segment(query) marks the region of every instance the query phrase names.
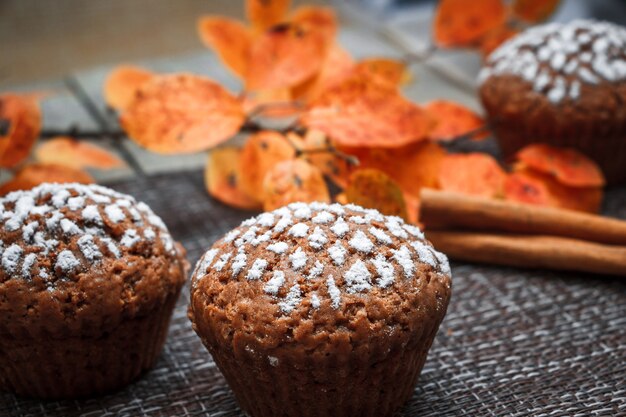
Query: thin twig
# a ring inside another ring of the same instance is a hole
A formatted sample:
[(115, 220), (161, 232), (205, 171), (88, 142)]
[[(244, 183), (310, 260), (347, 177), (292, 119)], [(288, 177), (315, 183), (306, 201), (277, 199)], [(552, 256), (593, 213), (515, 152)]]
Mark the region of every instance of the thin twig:
[(266, 111), (278, 108), (292, 108), (296, 110), (301, 110), (304, 108), (304, 104), (299, 101), (283, 101), (285, 102), (264, 103), (258, 105), (251, 110), (247, 115), (247, 119), (251, 119), (261, 115)]

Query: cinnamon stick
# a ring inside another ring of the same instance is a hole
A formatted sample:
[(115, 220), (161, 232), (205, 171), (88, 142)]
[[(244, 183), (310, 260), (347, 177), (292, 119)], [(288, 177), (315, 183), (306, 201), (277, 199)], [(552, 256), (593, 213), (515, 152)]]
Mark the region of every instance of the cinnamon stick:
[(626, 276), (626, 247), (604, 245), (596, 243), (561, 237), (543, 236), (506, 235), (470, 232), (440, 231), (429, 231), (427, 237), (437, 249), (445, 253), (452, 259), (466, 261), (529, 268), (540, 268)]
[(566, 210), (470, 196), (455, 193), (426, 189), (422, 189), (421, 197), (420, 219), (427, 229), (463, 229), (489, 231), (501, 231), (522, 234), (561, 236), (607, 244), (626, 245), (626, 222), (601, 216)]

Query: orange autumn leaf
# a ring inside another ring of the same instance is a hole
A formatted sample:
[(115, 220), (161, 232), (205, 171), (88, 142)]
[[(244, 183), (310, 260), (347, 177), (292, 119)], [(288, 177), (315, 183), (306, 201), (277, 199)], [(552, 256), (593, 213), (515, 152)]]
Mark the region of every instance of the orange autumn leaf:
[(146, 82), (152, 79), (155, 75), (153, 72), (136, 66), (128, 65), (120, 65), (110, 72), (105, 82), (103, 91), (105, 102), (111, 107), (117, 110), (124, 110), (133, 100), (140, 87)]
[(312, 78), (298, 85), (294, 86), (292, 90), (294, 98), (301, 99), (308, 102), (316, 98), (325, 90), (337, 84), (350, 75), (354, 68), (354, 61), (348, 52), (337, 44), (333, 44), (327, 51), (321, 70)]
[(294, 11), (290, 17), (291, 22), (301, 26), (313, 29), (322, 34), (325, 40), (326, 44), (330, 45), (333, 41), (338, 30), (338, 23), (333, 9), (329, 7), (312, 6), (308, 6), (301, 6)]
[(243, 147), (239, 161), (240, 183), (242, 190), (259, 201), (263, 202), (262, 188), (263, 190), (263, 181), (267, 172), (275, 165), (279, 162), (290, 159), (295, 158), (295, 150), (283, 135), (274, 131), (262, 131), (249, 137)]
[(589, 187), (602, 186), (606, 183), (601, 170), (594, 162), (578, 151), (567, 148), (559, 148), (544, 144), (531, 144), (516, 153), (516, 159), (526, 166), (534, 170), (554, 176), (555, 179), (565, 185), (576, 187)]
[(504, 199), (530, 204), (553, 207), (595, 213), (599, 211), (602, 202), (603, 192), (600, 187), (571, 187), (560, 183), (549, 175), (518, 167), (519, 170), (508, 175), (504, 185)]
[(245, 77), (247, 90), (263, 90), (288, 87), (292, 87), (309, 79), (319, 72), (322, 66), (327, 48), (327, 43), (322, 32), (313, 27), (291, 23), (285, 23), (272, 27), (262, 34), (251, 46), (250, 53), (249, 67)]
[(288, 134), (289, 140), (302, 152), (302, 156), (305, 160), (318, 168), (321, 172), (332, 180), (336, 184), (342, 188), (347, 186), (350, 173), (350, 167), (346, 161), (330, 151), (331, 145), (327, 137), (323, 132), (312, 129), (309, 129), (302, 138), (293, 133)]
[(0, 167), (10, 168), (14, 167), (27, 158), (40, 133), (42, 120), (41, 111), (36, 96), (26, 95), (20, 95), (8, 93), (0, 95), (0, 124), (6, 128), (5, 136), (0, 133)]
[(355, 67), (354, 71), (358, 73), (362, 73), (374, 79), (379, 82), (386, 82), (394, 86), (399, 86), (409, 81), (411, 76), (406, 63), (402, 61), (388, 58), (367, 58), (358, 62)]
[(264, 199), (263, 210), (269, 211), (293, 202), (311, 202), (315, 201), (324, 202), (330, 202), (330, 197), (328, 189), (321, 172), (316, 167), (301, 159), (292, 159), (280, 162), (273, 166), (264, 178), (263, 187)]
[(255, 210), (260, 209), (261, 204), (254, 198), (244, 192), (241, 187), (241, 176), (239, 160), (241, 153), (240, 149), (232, 147), (223, 147), (209, 150), (205, 173), (205, 185), (210, 195), (223, 203), (240, 209), (249, 210)]
[(491, 30), (480, 39), (480, 50), (482, 54), (485, 58), (494, 50), (507, 40), (519, 33), (520, 30), (506, 26), (501, 26)]
[[(485, 122), (483, 118), (468, 108), (460, 104), (451, 101), (443, 100), (435, 100), (425, 105), (424, 109), (435, 122), (434, 128), (429, 133), (430, 138), (437, 141), (448, 141), (460, 136), (474, 131), (485, 126)], [(477, 134), (472, 136), (473, 139), (483, 139), (487, 136), (484, 134)]]
[(345, 194), (348, 202), (356, 204), (366, 208), (370, 208), (375, 209), (386, 215), (392, 215), (399, 216), (408, 220), (406, 204), (403, 195), (403, 193), (398, 184), (383, 172), (376, 169), (360, 169), (351, 174), (349, 186), (345, 189)]
[(286, 14), (289, 9), (291, 1), (289, 0), (246, 0), (245, 4), (246, 16), (254, 28), (258, 31), (263, 31), (275, 25), (283, 22)]
[(535, 23), (546, 20), (549, 16), (555, 12), (560, 3), (560, 0), (514, 0), (511, 8), (513, 16), (526, 22)]
[(502, 0), (440, 0), (436, 12), (434, 20), (434, 42), (441, 47), (457, 47), (470, 45), (476, 41), (491, 30), (504, 24), (507, 16), (507, 10)]
[(431, 120), (420, 107), (402, 97), (394, 86), (384, 83), (373, 82), (368, 76), (359, 75), (351, 77), (328, 89), (309, 104), (309, 108), (301, 118), (302, 124), (306, 127), (323, 131), (338, 146), (367, 147), (398, 147), (425, 139), (431, 125)]
[(482, 153), (471, 153), (467, 154), (451, 154), (446, 156), (441, 163), (439, 174), (439, 185), (442, 190), (457, 192), (465, 194), (487, 197), (495, 197), (502, 193), (503, 185), (506, 178), (506, 174), (495, 159), (489, 155)]
[(208, 149), (225, 141), (237, 133), (245, 119), (241, 102), (218, 84), (207, 78), (186, 74), (158, 76), (142, 85), (135, 99), (121, 116), (120, 121), (127, 134), (140, 145), (152, 151), (163, 153), (188, 153)]
[(204, 16), (199, 19), (197, 25), (197, 29), (202, 42), (216, 53), (225, 66), (231, 70), (234, 74), (242, 78), (245, 76), (248, 66), (250, 49), (252, 42), (252, 35), (246, 26), (240, 22), (236, 20), (218, 16)]
[(43, 163), (34, 163), (26, 165), (18, 171), (12, 179), (0, 186), (0, 195), (4, 195), (10, 192), (18, 190), (27, 190), (45, 182), (66, 183), (76, 182), (85, 184), (94, 183), (93, 178), (86, 172), (70, 167), (60, 165)]
[(90, 168), (105, 169), (110, 169), (120, 167), (124, 165), (123, 161), (109, 151), (98, 146), (90, 143), (78, 141), (68, 137), (55, 137), (45, 142), (38, 147), (35, 152), (35, 157), (40, 163), (60, 165), (76, 169)]

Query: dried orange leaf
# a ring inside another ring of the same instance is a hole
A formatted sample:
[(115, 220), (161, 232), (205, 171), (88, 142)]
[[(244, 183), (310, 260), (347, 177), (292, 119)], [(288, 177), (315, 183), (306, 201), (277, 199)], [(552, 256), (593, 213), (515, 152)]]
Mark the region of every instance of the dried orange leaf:
[(351, 175), (349, 184), (345, 191), (348, 202), (356, 204), (366, 208), (371, 208), (376, 209), (382, 213), (388, 215), (395, 215), (407, 219), (407, 211), (403, 193), (398, 184), (383, 172), (376, 169), (359, 169)]
[(301, 6), (294, 11), (290, 17), (290, 21), (296, 24), (315, 30), (323, 35), (327, 44), (331, 44), (335, 38), (338, 28), (338, 23), (333, 9), (329, 7), (311, 6)]
[(540, 173), (523, 168), (522, 169), (507, 176), (504, 186), (504, 196), (508, 200), (537, 205), (561, 208), (594, 213), (598, 212), (603, 198), (603, 193), (601, 187), (572, 187), (561, 184), (549, 175)]
[(28, 157), (31, 149), (38, 137), (41, 129), (41, 113), (40, 108), (35, 96), (28, 95), (4, 94), (0, 96), (0, 122), (6, 129), (6, 135), (0, 134), (0, 167), (10, 168), (15, 166)]
[(356, 64), (355, 71), (362, 73), (374, 79), (379, 82), (386, 82), (394, 86), (399, 86), (406, 83), (410, 80), (411, 76), (406, 63), (402, 61), (386, 58), (368, 58), (360, 61)]
[(329, 48), (320, 71), (316, 76), (292, 88), (293, 97), (308, 102), (316, 98), (325, 90), (337, 84), (350, 75), (354, 68), (354, 61), (348, 52), (336, 43)]
[(284, 21), (285, 16), (290, 6), (290, 0), (246, 0), (246, 14), (248, 19), (257, 31), (263, 31), (271, 27)]
[(111, 107), (118, 110), (124, 110), (133, 100), (140, 87), (146, 82), (152, 79), (155, 75), (154, 73), (145, 69), (136, 66), (126, 65), (122, 65), (115, 68), (108, 76), (104, 85), (104, 98), (106, 103)]
[(320, 71), (326, 54), (327, 44), (323, 33), (309, 26), (292, 23), (285, 23), (273, 27), (262, 34), (251, 46), (249, 66), (246, 76), (246, 90), (263, 90), (288, 87), (294, 86), (311, 78)]
[(244, 192), (241, 187), (241, 176), (239, 160), (240, 160), (241, 150), (233, 147), (223, 147), (209, 151), (207, 163), (205, 170), (205, 183), (207, 190), (211, 196), (225, 204), (241, 209), (250, 210), (255, 210), (260, 209), (261, 204), (254, 198)]
[(345, 205), (349, 203), (346, 195), (343, 191), (342, 193), (340, 193), (335, 196), (335, 200), (337, 203)]
[[(484, 119), (473, 111), (462, 105), (451, 101), (443, 100), (435, 100), (425, 105), (424, 109), (435, 122), (434, 128), (429, 133), (430, 138), (437, 141), (449, 141), (460, 136), (474, 131), (485, 126)], [(483, 133), (471, 136), (474, 139), (483, 139), (487, 136)]]
[(330, 197), (328, 189), (321, 172), (316, 167), (301, 159), (293, 159), (280, 162), (273, 166), (265, 176), (263, 186), (264, 198), (264, 202), (263, 206), (264, 210), (269, 211), (293, 202), (311, 202), (315, 201), (326, 202), (330, 202)]
[(120, 167), (124, 165), (123, 161), (109, 151), (91, 143), (77, 141), (69, 137), (55, 137), (45, 142), (38, 147), (35, 152), (35, 157), (39, 162), (47, 164), (55, 164), (77, 169), (87, 168), (110, 169)]
[(520, 30), (506, 26), (500, 26), (490, 31), (486, 34), (480, 39), (480, 50), (483, 56), (486, 57), (494, 50), (507, 40), (519, 33)]
[(189, 153), (207, 149), (225, 141), (237, 133), (245, 119), (242, 103), (213, 80), (188, 74), (178, 75), (158, 76), (142, 85), (135, 99), (121, 116), (121, 124), (130, 137), (140, 145), (152, 151), (163, 153)]
[(594, 162), (581, 153), (573, 149), (553, 147), (545, 144), (531, 144), (519, 151), (516, 155), (517, 160), (518, 160), (531, 169), (551, 175), (558, 181), (565, 185), (576, 187), (591, 187), (602, 186), (606, 183), (601, 170)]
[(239, 160), (241, 177), (240, 185), (243, 191), (257, 199), (261, 203), (263, 200), (262, 190), (263, 188), (263, 181), (266, 174), (271, 168), (279, 162), (290, 159), (295, 158), (295, 150), (283, 135), (274, 131), (262, 131), (249, 137), (242, 149), (241, 156)]
[(506, 19), (506, 8), (502, 0), (440, 0), (436, 12), (434, 20), (434, 42), (441, 47), (452, 47), (467, 46), (477, 41), (484, 35), (493, 29), (504, 24)]
[(444, 190), (485, 197), (495, 197), (502, 193), (503, 185), (506, 178), (506, 174), (494, 158), (484, 153), (471, 153), (467, 154), (451, 154), (446, 156), (441, 163), (439, 175), (439, 187)]
[(289, 139), (302, 153), (302, 158), (318, 168), (321, 172), (343, 189), (347, 186), (350, 173), (350, 168), (346, 161), (330, 151), (332, 147), (327, 137), (323, 132), (312, 129), (308, 129), (303, 138), (298, 136), (293, 133), (288, 134)]
[(514, 0), (512, 6), (512, 11), (514, 16), (524, 21), (531, 23), (537, 23), (546, 20), (549, 16), (555, 12), (560, 3), (560, 0)]
[(0, 195), (4, 195), (12, 191), (21, 190), (27, 190), (45, 182), (66, 183), (76, 182), (86, 184), (94, 182), (93, 178), (86, 172), (73, 168), (61, 165), (41, 163), (34, 163), (26, 165), (18, 171), (12, 179), (0, 186)]
[(395, 87), (385, 83), (374, 82), (368, 77), (362, 75), (351, 77), (330, 88), (310, 103), (308, 110), (300, 119), (306, 127), (324, 131), (337, 146), (370, 147), (398, 147), (425, 139), (431, 125), (431, 120), (421, 108), (401, 96)]
[(236, 75), (242, 78), (244, 77), (248, 68), (248, 62), (251, 44), (252, 44), (252, 36), (247, 27), (237, 20), (216, 16), (205, 16), (198, 19), (197, 29), (200, 37), (204, 44), (215, 52), (226, 66)]

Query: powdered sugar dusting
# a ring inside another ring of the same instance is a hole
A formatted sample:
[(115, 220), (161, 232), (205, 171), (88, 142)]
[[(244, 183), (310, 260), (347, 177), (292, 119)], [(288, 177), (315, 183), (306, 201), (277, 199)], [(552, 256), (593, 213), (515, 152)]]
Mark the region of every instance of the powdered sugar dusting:
[(298, 223), (293, 226), (289, 229), (288, 235), (296, 237), (304, 237), (308, 234), (309, 226), (305, 223)]
[(335, 216), (331, 213), (326, 211), (320, 211), (314, 218), (313, 216), (312, 222), (315, 224), (325, 224), (329, 223), (334, 220)]
[(251, 267), (248, 271), (246, 278), (249, 280), (256, 280), (260, 279), (263, 274), (268, 266), (268, 262), (263, 259), (256, 259)]
[(316, 249), (321, 249), (328, 241), (327, 237), (323, 230), (319, 227), (315, 227), (313, 232), (308, 238), (310, 246)]
[(289, 247), (287, 243), (283, 242), (277, 242), (271, 244), (267, 246), (267, 250), (271, 251), (277, 254), (281, 254), (285, 252), (288, 248)]
[(17, 270), (23, 251), (21, 247), (15, 244), (13, 244), (5, 249), (2, 255), (2, 266), (7, 274), (13, 274)]
[(363, 261), (357, 260), (344, 275), (344, 278), (346, 282), (347, 288), (347, 293), (354, 293), (368, 291), (371, 287), (371, 274)]
[(374, 245), (365, 234), (362, 230), (357, 230), (349, 241), (349, 245), (353, 248), (361, 252), (365, 253), (369, 253), (374, 249)]
[(77, 242), (80, 249), (83, 255), (87, 260), (91, 261), (95, 261), (102, 258), (102, 254), (99, 249), (94, 240), (93, 236), (89, 235), (83, 235)]
[(300, 287), (296, 282), (290, 289), (286, 297), (278, 303), (280, 308), (283, 313), (288, 314), (292, 312), (300, 303), (302, 300), (302, 295)]
[(392, 284), (394, 280), (395, 274), (394, 267), (382, 254), (378, 254), (372, 261), (378, 275), (377, 281), (377, 285), (382, 288), (386, 288)]
[(343, 218), (339, 217), (336, 221), (332, 227), (330, 228), (333, 233), (339, 237), (343, 237), (350, 229), (349, 225), (345, 222)]
[(297, 271), (301, 269), (306, 265), (307, 259), (306, 253), (303, 251), (301, 247), (298, 247), (289, 257), (291, 264), (293, 270)]
[(410, 278), (413, 276), (415, 269), (415, 264), (411, 256), (411, 254), (407, 246), (402, 246), (397, 250), (392, 249), (393, 257), (398, 263), (402, 267), (404, 274), (406, 278)]
[(335, 309), (339, 309), (341, 302), (341, 293), (336, 284), (334, 279), (332, 275), (329, 275), (326, 282), (328, 291), (331, 301), (331, 306)]
[(264, 287), (265, 292), (271, 295), (277, 295), (280, 289), (284, 284), (285, 280), (285, 276), (284, 272), (280, 271), (274, 271), (271, 279), (267, 281)]
[(104, 207), (105, 214), (111, 222), (115, 223), (119, 223), (125, 220), (126, 217), (124, 213), (120, 207), (116, 205), (108, 205)]
[(379, 243), (388, 244), (392, 244), (392, 240), (390, 236), (389, 236), (382, 230), (376, 227), (373, 227), (373, 226), (369, 228), (369, 232), (374, 236)]
[(338, 240), (332, 247), (328, 249), (329, 255), (336, 265), (341, 266), (345, 262), (345, 258), (348, 252)]
[(76, 258), (73, 253), (69, 250), (63, 250), (58, 254), (57, 259), (55, 264), (55, 268), (60, 269), (64, 273), (71, 272), (79, 266), (80, 266), (80, 262)]

